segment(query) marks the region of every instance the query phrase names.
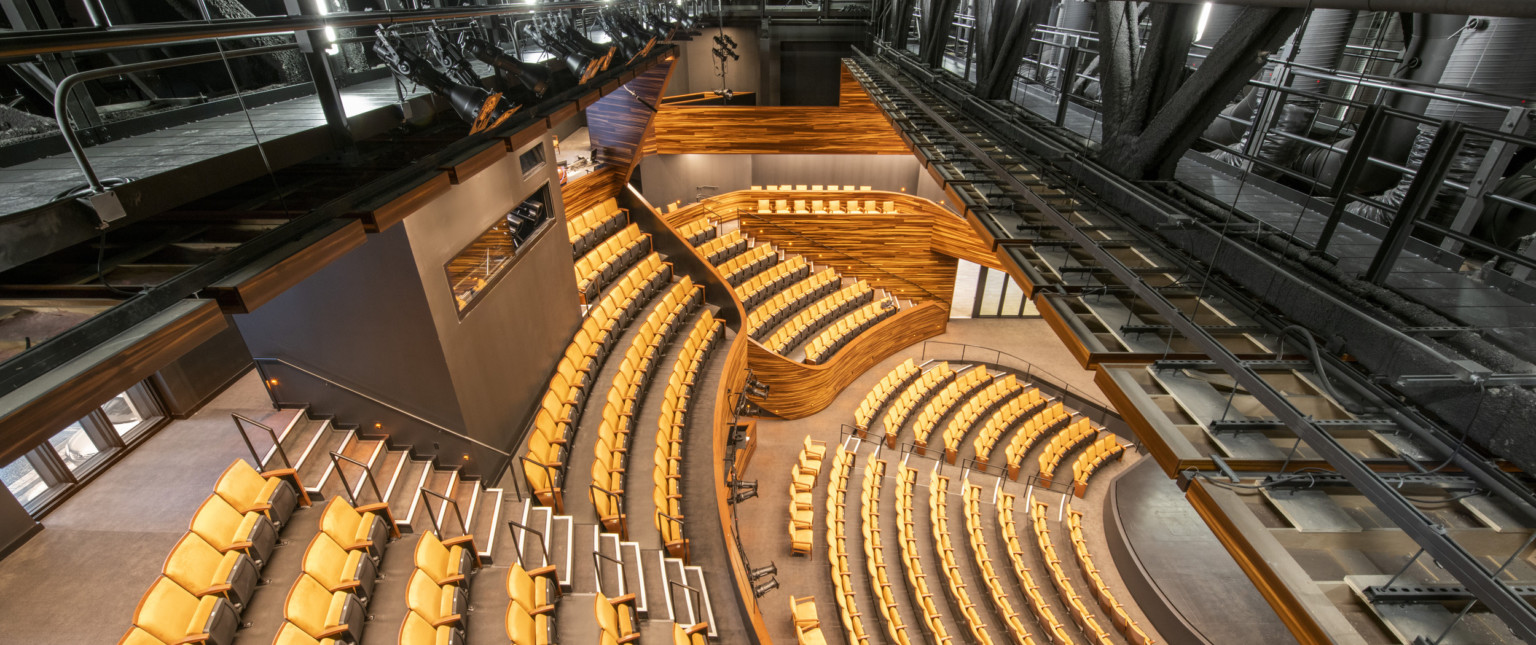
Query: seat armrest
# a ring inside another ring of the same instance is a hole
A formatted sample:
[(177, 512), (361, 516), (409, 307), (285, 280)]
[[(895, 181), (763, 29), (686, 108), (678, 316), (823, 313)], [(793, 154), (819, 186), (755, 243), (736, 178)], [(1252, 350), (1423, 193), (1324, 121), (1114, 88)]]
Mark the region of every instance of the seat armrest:
[(333, 587), (328, 588), (328, 591), (333, 593), (355, 589), (361, 585), (361, 580), (350, 580), (352, 581), (343, 582)]
[(630, 593), (609, 599), (610, 605), (615, 605), (629, 603), (633, 603), (638, 599), (634, 593)]
[(640, 637), (640, 633), (636, 632), (622, 638), (617, 641), (620, 645), (636, 642)]
[(261, 472), (260, 475), (265, 478), (276, 477), (289, 477), (296, 476), (296, 469), (290, 468), (282, 468)]
[(445, 586), (450, 584), (454, 584), (465, 581), (468, 578), (463, 574), (456, 574), (456, 575), (445, 577), (439, 586)]
[(537, 608), (533, 611), (528, 613), (532, 616), (536, 616), (544, 614), (553, 614), (556, 608), (553, 604), (545, 605)]
[(440, 541), (444, 546), (452, 546), (473, 541), (473, 535), (464, 535)]
[(433, 627), (439, 627), (453, 625), (459, 622), (462, 617), (458, 614), (453, 614), (445, 616), (431, 623)]
[(232, 542), (227, 548), (219, 549), (221, 553), (227, 553), (231, 551), (242, 551), (252, 547), (253, 543), (249, 541)]
[(365, 549), (372, 548), (373, 544), (373, 540), (360, 540), (346, 545), (342, 545), (345, 549), (350, 550)]
[(705, 622), (700, 622), (686, 629), (684, 633), (690, 636), (706, 630), (709, 625)]
[(552, 575), (557, 573), (556, 565), (546, 565), (546, 566), (531, 570), (526, 570), (527, 574), (533, 577), (538, 577)]
[(189, 635), (170, 645), (185, 645), (195, 643), (203, 643), (207, 641), (211, 635), (207, 633), (201, 633)]
[(227, 593), (232, 589), (232, 585), (225, 583), (212, 585), (199, 591), (195, 595), (200, 597), (210, 595)]
[(359, 513), (375, 512), (388, 509), (388, 504), (380, 502), (356, 507), (355, 510)]
[(328, 628), (322, 631), (318, 637), (319, 639), (336, 638), (346, 634), (349, 630), (349, 625), (343, 624)]
[(249, 505), (242, 509), (242, 512), (264, 512), (270, 510), (272, 508), (270, 503), (261, 502)]

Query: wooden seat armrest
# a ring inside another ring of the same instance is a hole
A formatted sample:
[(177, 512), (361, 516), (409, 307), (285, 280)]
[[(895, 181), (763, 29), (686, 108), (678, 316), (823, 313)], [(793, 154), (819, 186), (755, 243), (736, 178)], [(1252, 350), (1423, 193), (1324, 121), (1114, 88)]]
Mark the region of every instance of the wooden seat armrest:
[(473, 539), (473, 535), (464, 535), (440, 541), (444, 546), (452, 546), (462, 544), (467, 542), (472, 543)]
[(209, 639), (211, 635), (207, 633), (200, 633), (196, 634), (193, 634), (176, 641), (172, 645), (186, 645), (194, 643), (204, 643)]
[(342, 591), (348, 591), (357, 588), (362, 585), (360, 580), (350, 580), (352, 581), (343, 582), (333, 587), (328, 588), (328, 591), (334, 593)]
[(232, 542), (228, 547), (219, 549), (220, 553), (227, 553), (231, 551), (242, 551), (252, 547), (253, 543), (249, 541)]
[(388, 503), (379, 502), (379, 503), (358, 506), (355, 510), (360, 513), (375, 512), (388, 509)]
[(551, 564), (535, 569), (526, 571), (526, 573), (532, 577), (538, 577), (552, 575), (556, 574), (557, 572), (556, 566)]
[(610, 604), (615, 606), (619, 604), (633, 603), (638, 599), (634, 593), (630, 593), (609, 599)]
[(344, 635), (348, 632), (348, 625), (342, 624), (325, 629), (318, 635), (318, 639), (323, 640), (329, 638), (335, 638)]
[(232, 589), (232, 585), (227, 583), (218, 584), (212, 585), (199, 591), (195, 595), (200, 597), (210, 595), (227, 593)]
[(539, 607), (530, 612), (530, 616), (536, 616), (546, 614), (553, 614), (556, 609), (555, 605), (552, 604)]
[(444, 578), (440, 585), (440, 587), (465, 581), (468, 578), (463, 574), (457, 574)]
[(450, 615), (444, 616), (437, 620), (431, 623), (433, 627), (439, 627), (457, 624), (463, 618), (458, 614), (452, 614)]
[(344, 549), (349, 550), (370, 549), (373, 545), (373, 540), (361, 540), (347, 545), (343, 545)]
[(688, 628), (684, 632), (685, 634), (690, 636), (707, 630), (709, 625), (705, 622), (700, 622)]
[(260, 475), (265, 478), (278, 477), (296, 477), (297, 470), (293, 468), (282, 468), (261, 472)]
[(637, 642), (641, 635), (637, 632), (624, 637), (617, 640), (618, 643), (622, 645), (623, 644)]

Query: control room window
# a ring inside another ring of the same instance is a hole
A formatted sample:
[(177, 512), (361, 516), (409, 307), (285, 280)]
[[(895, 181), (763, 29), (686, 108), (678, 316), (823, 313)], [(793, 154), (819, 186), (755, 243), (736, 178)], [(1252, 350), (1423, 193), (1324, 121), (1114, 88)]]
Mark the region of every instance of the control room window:
[(543, 165), (545, 160), (543, 144), (539, 143), (520, 155), (519, 160), (521, 171), (525, 176), (534, 170)]
[(506, 273), (522, 246), (533, 238), (550, 217), (547, 184), (522, 203), (495, 221), (444, 266), (458, 312), (461, 317)]
[(53, 436), (49, 442), (71, 472), (77, 471), (84, 465), (101, 452), (101, 447), (98, 447), (81, 422), (77, 421)]
[(6, 466), (0, 468), (0, 479), (13, 496), (24, 506), (29, 506), (42, 495), (47, 492), (50, 486), (27, 456), (22, 456)]

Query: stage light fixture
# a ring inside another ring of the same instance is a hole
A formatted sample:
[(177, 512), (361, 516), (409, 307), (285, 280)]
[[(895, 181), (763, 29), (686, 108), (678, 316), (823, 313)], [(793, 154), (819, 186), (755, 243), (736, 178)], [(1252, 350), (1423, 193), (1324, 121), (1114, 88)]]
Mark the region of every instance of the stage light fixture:
[(776, 589), (779, 588), (779, 583), (775, 578), (765, 583), (760, 584), (753, 587), (754, 595), (759, 598)]

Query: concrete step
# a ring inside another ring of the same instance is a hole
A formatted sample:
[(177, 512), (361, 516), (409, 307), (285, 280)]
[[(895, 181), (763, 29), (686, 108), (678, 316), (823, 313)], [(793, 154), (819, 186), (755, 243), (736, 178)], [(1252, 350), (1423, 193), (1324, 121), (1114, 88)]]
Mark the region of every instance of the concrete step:
[(296, 467), (300, 481), (304, 483), (307, 491), (314, 495), (321, 493), (321, 487), (332, 466), (329, 456), (330, 451), (335, 450), (339, 452), (350, 435), (350, 431), (337, 430), (328, 419), (316, 422), (319, 426), (304, 447), (296, 461)]
[(596, 586), (596, 590), (610, 598), (618, 597), (630, 592), (623, 569), (624, 564), (621, 558), (620, 546), (621, 542), (619, 536), (613, 533), (598, 533), (594, 555), (578, 566), (591, 565)]
[(653, 621), (666, 621), (670, 623), (673, 619), (670, 603), (665, 600), (668, 588), (664, 562), (667, 557), (663, 549), (649, 549), (641, 551), (641, 564), (642, 588), (647, 599), (657, 599), (648, 605), (649, 619)]
[[(702, 598), (689, 600), (701, 606), (702, 615), (696, 613), (694, 621), (690, 625), (703, 621), (708, 623), (707, 636), (712, 639), (718, 639), (718, 632), (708, 586), (702, 568), (698, 566), (687, 566), (685, 570), (688, 586), (701, 591)], [(693, 592), (688, 590), (688, 595), (692, 596)], [(695, 611), (698, 611), (697, 605)]]
[(551, 522), (551, 538), (562, 557), (551, 556), (551, 561), (557, 564), (559, 579), (562, 589), (571, 590), (574, 585), (574, 542), (576, 534), (576, 525), (573, 518), (567, 515), (553, 516)]
[(637, 612), (642, 619), (649, 617), (649, 606), (647, 600), (649, 596), (645, 583), (643, 565), (640, 548), (638, 542), (620, 542), (620, 559), (623, 563), (624, 587), (627, 593), (633, 593), (637, 596), (636, 607)]
[(403, 471), (387, 493), (391, 512), (397, 527), (401, 532), (412, 532), (412, 519), (419, 505), (418, 489), (425, 484), (432, 473), (431, 460), (408, 460)]
[(475, 510), (468, 519), (470, 523), (470, 530), (475, 536), (475, 542), (482, 564), (492, 564), (494, 560), (494, 549), (497, 537), (503, 532), (500, 520), (504, 502), (504, 490), (500, 488), (481, 488), (477, 482), (478, 498)]
[[(278, 456), (278, 446), (282, 446), (285, 453), (297, 440), (296, 429), (307, 428), (309, 421), (305, 409), (293, 410), (286, 423), (279, 427), (273, 428), (277, 438), (277, 442), (267, 447), (262, 460), (262, 470), (270, 470), (284, 468), (282, 458)], [(271, 443), (273, 439), (257, 428), (258, 435), (249, 437), (255, 446), (259, 446)], [(292, 460), (296, 458), (297, 454), (287, 454), (291, 466)]]
[(587, 523), (574, 524), (570, 546), (566, 554), (571, 585), (573, 592), (588, 593), (597, 592), (599, 588), (592, 564), (593, 560), (593, 553), (597, 552), (599, 544), (600, 525)]

